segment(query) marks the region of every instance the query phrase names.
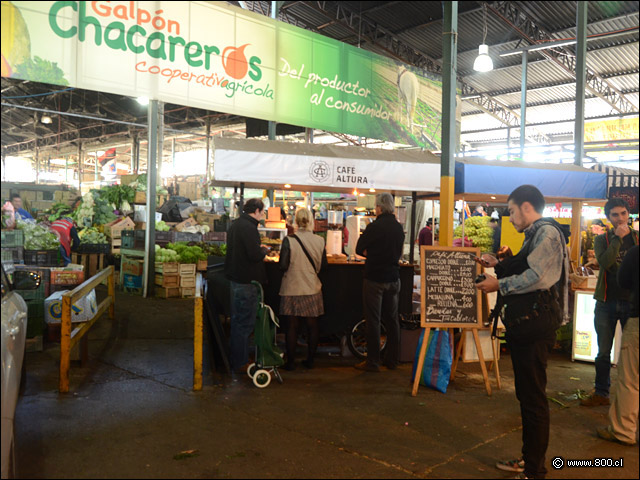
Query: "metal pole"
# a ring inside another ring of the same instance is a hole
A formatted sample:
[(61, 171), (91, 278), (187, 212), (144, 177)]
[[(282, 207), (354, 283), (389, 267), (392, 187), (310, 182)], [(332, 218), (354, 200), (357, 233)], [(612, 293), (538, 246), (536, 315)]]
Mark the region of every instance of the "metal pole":
[(82, 194), (81, 188), (82, 184), (82, 154), (83, 156), (82, 147), (82, 143), (78, 141), (78, 164), (77, 168), (78, 174), (78, 189), (81, 196)]
[[(164, 103), (159, 101), (158, 106), (158, 115), (157, 138), (157, 170), (156, 183), (155, 185), (162, 185), (161, 175), (161, 171), (163, 159), (164, 139)], [(155, 190), (154, 193), (155, 196)], [(155, 220), (154, 223), (155, 226)]]
[(239, 214), (242, 214), (243, 210), (244, 200), (244, 192), (245, 186), (244, 182), (241, 182), (240, 185), (240, 203)]
[(68, 156), (69, 155), (65, 156), (65, 184), (68, 184)]
[(98, 183), (98, 153), (99, 152), (95, 151), (94, 164), (94, 188), (97, 188), (96, 184)]
[(522, 67), (521, 90), (521, 99), (520, 122), (520, 159), (524, 161), (525, 155), (526, 129), (526, 112), (527, 90), (527, 79), (528, 71), (527, 67), (528, 65), (527, 52), (522, 52)]
[(574, 155), (574, 164), (582, 167), (582, 160), (584, 156), (584, 112), (585, 96), (586, 74), (586, 53), (587, 5), (587, 1), (578, 1), (577, 16), (576, 22), (577, 26), (576, 67), (576, 95), (575, 100), (576, 104), (574, 142), (575, 140)]
[(409, 261), (412, 266), (414, 263), (415, 252), (415, 247), (414, 242), (415, 244), (416, 226), (416, 214), (417, 192), (413, 191), (412, 194), (411, 219), (410, 238), (409, 244), (410, 248)]
[(507, 128), (507, 159), (508, 161), (511, 160), (511, 128)]
[(36, 169), (36, 176), (35, 183), (38, 184), (39, 182), (40, 163), (39, 158), (39, 148), (36, 147), (35, 151)]
[[(172, 139), (172, 153), (171, 151), (172, 157), (172, 163), (174, 178), (175, 176), (175, 165), (176, 141), (175, 137), (173, 138)], [(207, 157), (208, 159), (208, 154)]]
[(145, 249), (143, 273), (143, 296), (146, 297), (153, 292), (155, 271), (155, 219), (156, 197), (156, 182), (158, 154), (157, 149), (158, 144), (159, 114), (159, 100), (150, 100), (148, 107), (148, 145), (147, 168), (147, 192), (146, 205), (147, 219), (145, 233)]
[[(211, 123), (211, 119), (207, 116), (206, 123), (206, 173), (205, 177), (206, 191), (206, 195), (208, 199), (209, 197), (210, 167), (210, 145)], [(175, 165), (175, 159), (174, 162)]]
[(453, 242), (454, 181), (455, 171), (456, 129), (456, 82), (458, 1), (444, 2), (443, 43), (443, 65), (442, 72), (443, 84), (442, 105), (443, 109), (442, 130), (441, 177), (440, 202), (441, 213), (440, 234), (440, 244), (444, 246), (452, 246)]

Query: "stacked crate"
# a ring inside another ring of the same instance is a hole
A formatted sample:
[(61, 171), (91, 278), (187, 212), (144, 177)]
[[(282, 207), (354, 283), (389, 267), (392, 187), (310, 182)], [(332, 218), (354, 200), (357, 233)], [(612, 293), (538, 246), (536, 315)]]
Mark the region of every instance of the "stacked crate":
[(34, 290), (15, 290), (24, 300), (27, 305), (27, 328), (26, 335), (27, 339), (34, 339), (28, 343), (29, 351), (41, 351), (43, 344), (42, 340), (45, 329), (44, 314), (44, 300), (49, 294), (50, 270), (46, 268), (27, 267), (29, 268), (23, 268), (40, 275), (41, 279), (40, 286)]
[(180, 290), (180, 296), (184, 298), (189, 298), (195, 296), (196, 284), (196, 264), (180, 264), (179, 267), (180, 284), (179, 282)]
[(142, 295), (142, 291), (144, 268), (144, 260), (140, 260), (135, 258), (124, 257), (121, 263), (121, 268), (123, 276), (123, 287), (126, 292)]
[(70, 270), (62, 268), (52, 268), (50, 274), (50, 284), (49, 295), (58, 291), (68, 290), (72, 290), (84, 282), (85, 276), (84, 270)]
[(177, 263), (158, 263), (155, 264), (155, 277), (156, 293), (158, 297), (165, 298), (169, 298), (180, 297), (181, 293), (180, 288), (180, 265)]
[(1, 230), (1, 249), (2, 253), (1, 258), (3, 262), (18, 264), (22, 264), (24, 259), (24, 236), (22, 230)]
[(105, 225), (105, 234), (111, 238), (111, 253), (115, 255), (120, 253), (122, 246), (122, 232), (125, 230), (133, 230), (135, 225), (135, 224), (130, 218), (126, 217), (126, 218), (114, 221), (109, 224)]

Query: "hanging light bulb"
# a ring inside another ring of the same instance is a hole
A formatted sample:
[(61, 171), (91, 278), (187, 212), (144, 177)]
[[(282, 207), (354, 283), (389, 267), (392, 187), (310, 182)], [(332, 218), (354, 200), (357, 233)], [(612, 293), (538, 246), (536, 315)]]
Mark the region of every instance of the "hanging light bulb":
[(483, 37), (483, 43), (479, 47), (479, 56), (475, 59), (473, 67), (475, 71), (481, 72), (485, 72), (493, 70), (493, 62), (491, 58), (488, 54), (488, 45), (486, 44), (487, 28), (487, 4), (485, 3), (483, 4), (484, 14)]

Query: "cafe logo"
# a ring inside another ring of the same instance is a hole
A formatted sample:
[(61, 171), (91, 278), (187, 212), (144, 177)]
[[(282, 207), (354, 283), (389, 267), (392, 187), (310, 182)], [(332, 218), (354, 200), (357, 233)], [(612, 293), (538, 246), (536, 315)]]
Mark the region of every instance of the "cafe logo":
[(326, 161), (319, 160), (312, 163), (309, 169), (309, 175), (311, 179), (318, 183), (326, 182), (329, 178), (331, 173), (331, 167)]

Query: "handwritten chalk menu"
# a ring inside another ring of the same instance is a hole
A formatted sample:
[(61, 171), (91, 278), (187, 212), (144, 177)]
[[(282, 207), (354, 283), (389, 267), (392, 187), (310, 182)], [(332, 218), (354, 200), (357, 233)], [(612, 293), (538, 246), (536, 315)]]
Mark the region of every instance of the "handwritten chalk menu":
[(473, 256), (480, 256), (480, 249), (467, 247), (459, 248), (432, 246), (422, 246), (421, 251), (421, 320), (422, 326), (453, 328), (480, 328), (481, 308), (481, 292), (476, 289), (474, 280), (480, 272), (480, 267), (474, 260)]

